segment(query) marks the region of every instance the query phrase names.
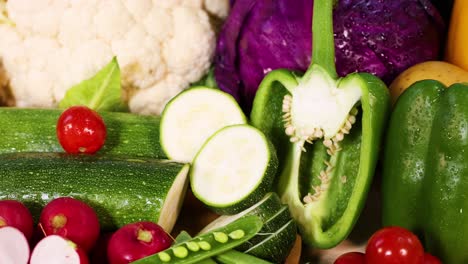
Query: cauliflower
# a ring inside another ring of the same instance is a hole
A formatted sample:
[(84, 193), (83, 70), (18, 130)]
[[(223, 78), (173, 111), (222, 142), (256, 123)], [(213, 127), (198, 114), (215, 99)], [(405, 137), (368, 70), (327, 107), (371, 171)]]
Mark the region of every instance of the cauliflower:
[(4, 78), (0, 67), (0, 87), (8, 85), (18, 107), (56, 107), (68, 88), (92, 76), (108, 63), (115, 55), (118, 59), (122, 74), (122, 87), (131, 112), (145, 114), (160, 114), (168, 100), (205, 75), (211, 65), (216, 43), (216, 25), (228, 15), (229, 0), (37, 0), (8, 0), (0, 0), (0, 65), (3, 64)]

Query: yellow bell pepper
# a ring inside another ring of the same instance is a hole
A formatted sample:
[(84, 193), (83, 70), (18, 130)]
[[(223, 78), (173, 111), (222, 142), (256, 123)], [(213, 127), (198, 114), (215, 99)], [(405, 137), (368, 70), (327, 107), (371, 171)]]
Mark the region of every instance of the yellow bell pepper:
[(455, 0), (452, 12), (447, 41), (445, 55), (445, 60), (462, 68), (468, 71), (468, 51), (467, 47), (468, 39), (468, 0)]
[[(468, 83), (468, 72), (460, 67), (450, 63), (442, 61), (427, 61), (414, 65), (403, 72), (393, 81), (389, 87), (393, 105), (399, 96), (409, 87), (414, 83), (418, 81), (430, 79), (439, 81), (447, 87), (456, 83)], [(468, 49), (466, 53), (468, 54)]]

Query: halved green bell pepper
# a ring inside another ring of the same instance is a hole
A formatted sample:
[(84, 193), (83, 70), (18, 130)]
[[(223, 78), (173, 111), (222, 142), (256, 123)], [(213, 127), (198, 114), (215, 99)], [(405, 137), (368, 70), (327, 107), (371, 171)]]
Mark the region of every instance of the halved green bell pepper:
[(313, 62), (303, 76), (284, 69), (271, 71), (261, 83), (254, 100), (251, 116), (252, 124), (269, 136), (277, 150), (280, 163), (280, 174), (277, 181), (277, 190), (283, 201), (289, 205), (292, 215), (297, 222), (304, 241), (317, 248), (332, 248), (348, 236), (355, 224), (363, 207), (376, 165), (380, 143), (389, 108), (389, 93), (384, 83), (375, 76), (364, 73), (354, 73), (341, 78), (336, 74), (332, 15), (333, 7), (333, 0), (315, 0), (314, 4), (313, 29)]
[(426, 80), (412, 84), (398, 99), (391, 117), (385, 148), (383, 168), (383, 222), (384, 226), (397, 225), (409, 229), (421, 237), (428, 251), (439, 257), (445, 263), (455, 264), (468, 263), (468, 252), (466, 248), (468, 240), (468, 85), (456, 84), (446, 89), (444, 85), (436, 81)]

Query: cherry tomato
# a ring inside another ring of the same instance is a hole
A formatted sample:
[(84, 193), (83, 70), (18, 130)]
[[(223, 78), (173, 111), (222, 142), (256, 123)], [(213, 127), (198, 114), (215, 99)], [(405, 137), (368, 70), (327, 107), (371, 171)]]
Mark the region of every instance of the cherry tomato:
[(106, 127), (103, 120), (97, 112), (85, 106), (73, 106), (64, 111), (58, 119), (56, 130), (57, 136), (60, 143), (64, 150), (68, 153), (84, 153), (91, 154), (97, 152), (104, 144), (107, 134)]
[(365, 262), (365, 256), (363, 253), (359, 252), (350, 252), (343, 254), (340, 256), (335, 260), (334, 264), (364, 264)]
[(432, 255), (428, 253), (425, 253), (424, 256), (424, 264), (442, 264), (442, 263), (439, 259)]
[(405, 229), (400, 227), (387, 227), (378, 231), (372, 235), (368, 242), (365, 254), (366, 264), (423, 264), (424, 257), (424, 250), (422, 245), (417, 236)]

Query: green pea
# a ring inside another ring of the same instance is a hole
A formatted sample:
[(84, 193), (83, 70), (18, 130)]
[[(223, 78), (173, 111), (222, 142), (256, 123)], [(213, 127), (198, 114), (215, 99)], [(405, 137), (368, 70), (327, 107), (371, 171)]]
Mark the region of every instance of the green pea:
[(188, 249), (194, 252), (195, 252), (199, 251), (200, 247), (196, 242), (193, 242), (191, 241), (186, 243)]
[(158, 253), (158, 255), (161, 261), (164, 262), (169, 262), (171, 260), (171, 256), (167, 253), (165, 252), (162, 252)]
[(228, 237), (225, 233), (221, 232), (214, 232), (213, 235), (214, 235), (214, 239), (219, 242), (221, 243), (225, 243), (227, 242), (229, 238)]
[(177, 246), (179, 247), (175, 247), (173, 250), (174, 255), (179, 258), (184, 258), (188, 256), (188, 252), (187, 248), (186, 248), (182, 246)]
[(206, 251), (211, 249), (211, 245), (206, 241), (201, 241), (197, 243), (199, 244), (197, 245), (199, 245), (201, 249)]
[(245, 232), (243, 230), (239, 229), (237, 230), (236, 230), (230, 233), (229, 236), (230, 237), (235, 240), (240, 239), (245, 236)]

